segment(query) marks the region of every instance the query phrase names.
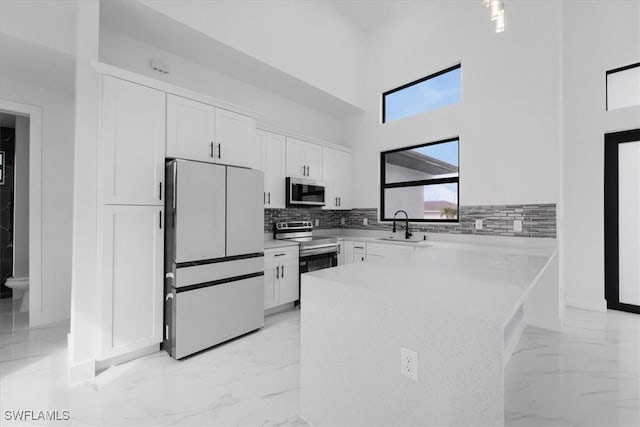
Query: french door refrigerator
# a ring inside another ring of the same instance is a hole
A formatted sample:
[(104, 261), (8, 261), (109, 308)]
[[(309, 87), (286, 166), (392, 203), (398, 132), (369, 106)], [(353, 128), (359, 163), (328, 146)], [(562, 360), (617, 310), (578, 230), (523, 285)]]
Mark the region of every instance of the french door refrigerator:
[(165, 333), (163, 347), (172, 357), (179, 359), (264, 326), (264, 286), (263, 173), (255, 170), (186, 160), (172, 160), (166, 165), (165, 276)]

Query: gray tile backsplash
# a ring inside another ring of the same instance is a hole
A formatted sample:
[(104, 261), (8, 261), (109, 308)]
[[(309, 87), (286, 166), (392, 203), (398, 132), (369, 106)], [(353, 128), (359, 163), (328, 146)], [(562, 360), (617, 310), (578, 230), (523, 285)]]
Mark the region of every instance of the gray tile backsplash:
[[(530, 204), (528, 205), (504, 205), (460, 206), (460, 221), (456, 223), (413, 223), (410, 228), (415, 231), (441, 233), (491, 235), (556, 238), (556, 204)], [(320, 222), (317, 228), (324, 229), (343, 228), (373, 230), (391, 230), (391, 223), (378, 223), (377, 218), (377, 208), (355, 209), (347, 211), (331, 210), (324, 210), (316, 208), (291, 208), (289, 209), (264, 209), (264, 222), (265, 232), (273, 232), (273, 223), (284, 221), (312, 220), (315, 225), (316, 218)], [(513, 220), (522, 220), (522, 232), (513, 232)], [(475, 230), (475, 219), (483, 219), (483, 230)], [(362, 224), (365, 217), (368, 221), (368, 226)], [(341, 225), (341, 218), (345, 219), (345, 224)]]

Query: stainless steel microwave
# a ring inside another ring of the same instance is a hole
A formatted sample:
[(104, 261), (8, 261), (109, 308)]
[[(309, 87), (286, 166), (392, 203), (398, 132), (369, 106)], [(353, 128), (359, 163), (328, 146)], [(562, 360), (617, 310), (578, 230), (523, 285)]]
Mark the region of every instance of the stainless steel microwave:
[(286, 179), (286, 206), (325, 206), (325, 183), (320, 181), (288, 177)]

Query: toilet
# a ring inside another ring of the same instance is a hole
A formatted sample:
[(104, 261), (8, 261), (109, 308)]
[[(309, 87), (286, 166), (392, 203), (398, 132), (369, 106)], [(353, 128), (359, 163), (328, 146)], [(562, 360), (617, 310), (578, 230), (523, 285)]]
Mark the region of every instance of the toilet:
[(15, 290), (24, 291), (22, 298), (19, 310), (21, 312), (28, 312), (29, 308), (29, 278), (27, 277), (18, 278), (14, 277), (8, 277), (5, 283), (6, 286)]

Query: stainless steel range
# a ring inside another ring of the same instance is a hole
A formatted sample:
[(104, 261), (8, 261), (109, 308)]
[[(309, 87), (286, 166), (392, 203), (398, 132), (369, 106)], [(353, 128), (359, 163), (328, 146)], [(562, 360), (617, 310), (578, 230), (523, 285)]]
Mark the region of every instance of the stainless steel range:
[(274, 238), (280, 240), (288, 240), (295, 241), (300, 243), (299, 261), (299, 274), (337, 266), (338, 262), (338, 255), (339, 247), (337, 239), (332, 237), (314, 236), (312, 231), (313, 227), (311, 221), (297, 221), (275, 223)]

